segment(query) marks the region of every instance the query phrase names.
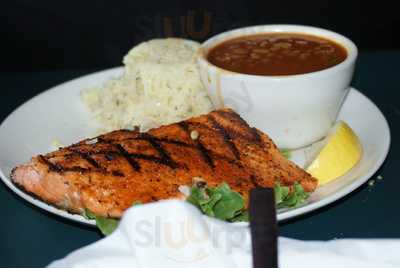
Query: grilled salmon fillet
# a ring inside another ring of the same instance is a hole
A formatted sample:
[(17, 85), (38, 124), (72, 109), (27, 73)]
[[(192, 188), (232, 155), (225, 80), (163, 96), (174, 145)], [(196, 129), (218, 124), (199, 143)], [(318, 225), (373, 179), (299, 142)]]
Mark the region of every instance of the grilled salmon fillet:
[(91, 139), (87, 139), (72, 145), (47, 154), (33, 157), (29, 163), (15, 167), (11, 174), (12, 181), (19, 187), (46, 202), (73, 213), (82, 213), (85, 208), (98, 215), (119, 218), (125, 210), (135, 202), (145, 203), (169, 198), (184, 198), (178, 187), (184, 185), (192, 185), (193, 178), (200, 177), (211, 187), (216, 186), (223, 182), (228, 183), (232, 189), (242, 194), (247, 201), (249, 189), (259, 186), (272, 188), (276, 182), (289, 186), (298, 181), (308, 193), (317, 187), (317, 180), (283, 156), (269, 137), (260, 131), (249, 126), (240, 116), (230, 109), (222, 109), (195, 118), (150, 130), (145, 133), (134, 130), (118, 130)]

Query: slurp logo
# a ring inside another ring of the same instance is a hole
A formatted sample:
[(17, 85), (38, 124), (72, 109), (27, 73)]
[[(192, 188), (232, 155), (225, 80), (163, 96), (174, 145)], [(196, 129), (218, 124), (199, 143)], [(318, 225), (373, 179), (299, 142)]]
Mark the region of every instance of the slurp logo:
[(132, 238), (135, 254), (142, 257), (143, 252), (151, 250), (158, 256), (164, 256), (167, 261), (186, 263), (200, 262), (216, 254), (228, 256), (233, 253), (236, 248), (251, 252), (251, 241), (248, 229), (239, 224), (235, 224), (225, 223), (214, 219), (200, 220), (190, 217), (186, 217), (178, 220), (176, 219), (170, 220), (155, 216), (153, 220), (142, 220), (136, 221), (134, 228), (129, 230), (133, 230)]

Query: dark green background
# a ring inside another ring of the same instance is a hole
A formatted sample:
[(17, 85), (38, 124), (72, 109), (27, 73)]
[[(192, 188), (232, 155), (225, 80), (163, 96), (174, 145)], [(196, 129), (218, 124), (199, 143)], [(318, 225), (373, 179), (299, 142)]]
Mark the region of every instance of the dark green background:
[[(301, 24), (320, 27), (338, 32), (350, 38), (361, 50), (400, 49), (400, 37), (399, 33), (400, 19), (397, 1), (382, 0), (378, 1), (348, 0), (323, 1), (319, 0), (296, 1), (252, 0), (148, 0), (144, 1), (126, 0), (111, 1), (107, 0), (88, 0), (82, 1), (66, 0), (2, 0), (0, 11), (0, 31), (2, 39), (0, 43), (0, 71), (34, 71), (85, 68), (105, 68), (118, 65), (121, 59), (131, 47), (150, 38), (171, 36), (187, 38), (201, 42), (218, 33), (244, 26), (282, 23)], [(190, 31), (187, 25), (191, 16), (194, 20), (193, 25), (197, 34)], [(171, 27), (171, 31), (166, 31), (167, 25)]]
[[(320, 239), (324, 240), (338, 238), (376, 238), (393, 237), (400, 238), (400, 180), (399, 176), (400, 160), (400, 143), (398, 139), (400, 132), (400, 93), (399, 89), (400, 79), (400, 51), (381, 51), (375, 52), (361, 53), (358, 64), (353, 85), (374, 101), (383, 112), (390, 124), (392, 137), (392, 143), (389, 155), (384, 165), (374, 176), (381, 175), (384, 180), (376, 180), (374, 186), (365, 185), (351, 194), (329, 206), (304, 216), (291, 220), (280, 225), (280, 235), (302, 239)], [(100, 234), (94, 229), (62, 219), (32, 206), (8, 190), (4, 184), (0, 183), (0, 259), (3, 267), (42, 267), (51, 261), (64, 256), (71, 251), (101, 238)], [(0, 74), (1, 95), (0, 102), (0, 119), (2, 120), (19, 105), (33, 96), (46, 89), (64, 81), (89, 73), (96, 70), (67, 70), (62, 71), (26, 73), (6, 73)]]

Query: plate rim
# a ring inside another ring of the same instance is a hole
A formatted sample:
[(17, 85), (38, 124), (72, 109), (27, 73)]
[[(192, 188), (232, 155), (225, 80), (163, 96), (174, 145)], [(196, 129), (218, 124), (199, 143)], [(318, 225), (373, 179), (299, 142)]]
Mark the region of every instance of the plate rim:
[[(313, 203), (306, 204), (303, 206), (278, 213), (276, 218), (281, 222), (314, 211), (338, 200), (349, 194), (358, 188), (370, 179), (382, 165), (387, 157), (390, 149), (391, 137), (390, 127), (387, 120), (382, 112), (376, 104), (369, 98), (358, 90), (351, 86), (349, 92), (354, 92), (358, 98), (364, 98), (373, 108), (385, 127), (382, 131), (387, 137), (382, 145), (382, 153), (379, 158), (375, 161), (373, 166), (364, 174), (345, 187), (322, 199)], [(86, 219), (82, 216), (78, 214), (73, 214), (58, 208), (26, 193), (13, 184), (10, 177), (4, 174), (3, 170), (0, 167), (0, 177), (4, 184), (14, 193), (31, 204), (44, 210), (53, 215), (59, 216), (65, 219), (77, 222), (91, 226), (95, 226), (95, 221)], [(75, 82), (79, 80), (83, 80), (91, 76), (103, 75), (107, 73), (115, 73), (123, 71), (123, 67), (120, 66), (103, 70), (88, 74), (69, 80), (43, 91), (22, 103), (15, 109), (1, 122), (0, 127), (15, 113), (25, 105), (41, 96), (66, 85)]]

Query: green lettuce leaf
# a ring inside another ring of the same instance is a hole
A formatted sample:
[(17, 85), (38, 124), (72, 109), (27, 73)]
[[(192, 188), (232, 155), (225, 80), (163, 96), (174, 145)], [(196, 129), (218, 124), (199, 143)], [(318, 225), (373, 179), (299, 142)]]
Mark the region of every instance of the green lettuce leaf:
[(243, 211), (238, 215), (231, 219), (231, 222), (248, 222), (249, 220), (249, 214), (248, 210), (245, 210)]
[[(96, 221), (96, 225), (101, 232), (105, 235), (109, 235), (118, 227), (119, 221), (119, 220), (111, 218), (104, 217), (95, 215), (94, 213), (87, 209), (85, 209), (82, 215), (84, 218)], [(143, 204), (139, 201), (135, 201), (132, 205), (133, 206)]]
[(91, 219), (95, 219), (96, 217), (96, 215), (94, 213), (87, 209), (86, 208), (83, 212), (82, 216), (86, 219), (91, 220)]
[(279, 149), (281, 153), (285, 158), (290, 159), (291, 157), (291, 151), (289, 149), (283, 148), (281, 148)]
[(224, 183), (214, 188), (204, 187), (200, 187), (195, 184), (191, 189), (190, 194), (187, 199), (187, 201), (195, 205), (206, 215), (217, 218), (222, 220), (231, 221), (240, 221), (244, 220), (247, 216), (242, 215), (245, 211), (245, 203), (243, 198), (240, 194), (236, 192), (231, 190), (228, 184)]
[(104, 235), (107, 236), (111, 234), (118, 226), (119, 222), (119, 220), (110, 218), (96, 216), (96, 224), (97, 226)]
[(231, 190), (227, 183), (224, 183), (219, 186), (213, 189), (209, 189), (210, 195), (220, 195), (221, 197), (215, 204), (213, 208), (216, 217), (223, 220), (228, 220), (232, 219), (237, 216), (238, 213), (244, 209), (245, 205), (244, 199), (240, 194), (236, 192)]
[[(248, 210), (245, 209), (245, 203), (243, 197), (238, 193), (231, 190), (228, 184), (224, 183), (215, 188), (205, 187), (200, 187), (193, 185), (191, 189), (190, 194), (187, 199), (187, 201), (195, 205), (206, 215), (231, 222), (249, 221), (249, 215)], [(275, 184), (274, 190), (277, 209), (286, 208), (294, 208), (306, 203), (309, 195), (297, 181), (292, 187), (283, 186), (278, 183)]]
[(276, 204), (278, 209), (283, 208), (290, 208), (297, 207), (305, 203), (309, 197), (309, 193), (305, 192), (302, 186), (297, 182), (293, 185), (292, 189), (287, 186), (282, 186), (278, 183), (276, 183), (274, 188), (275, 192), (275, 196)]
[(85, 209), (83, 213), (83, 217), (87, 219), (92, 219), (96, 221), (96, 225), (99, 229), (105, 236), (109, 235), (118, 227), (119, 221), (119, 220), (111, 218), (108, 218), (100, 216), (95, 215), (94, 213), (87, 209)]

